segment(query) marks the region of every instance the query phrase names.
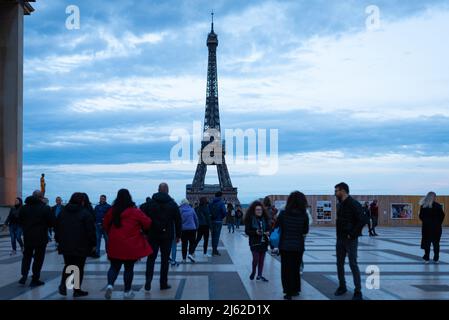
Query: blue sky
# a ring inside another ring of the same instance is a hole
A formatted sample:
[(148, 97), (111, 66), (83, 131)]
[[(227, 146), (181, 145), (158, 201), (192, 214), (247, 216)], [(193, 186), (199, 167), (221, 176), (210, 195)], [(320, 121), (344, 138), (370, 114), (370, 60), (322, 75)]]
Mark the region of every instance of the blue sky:
[[(432, 189), (441, 194), (449, 194), (449, 42), (449, 6), (447, 1), (341, 1), (325, 0), (269, 1), (213, 1), (213, 8), (210, 1), (153, 1), (109, 0), (106, 5), (90, 1), (36, 1), (36, 12), (25, 18), (24, 164), (24, 193), (28, 194), (39, 186), (39, 173), (46, 172), (48, 196), (52, 201), (57, 194), (67, 199), (73, 191), (87, 191), (95, 201), (101, 192), (113, 197), (119, 188), (128, 187), (138, 202), (153, 193), (160, 181), (167, 181), (176, 200), (180, 201), (185, 194), (185, 184), (191, 183), (196, 163), (180, 165), (170, 164), (169, 153), (175, 142), (169, 140), (173, 129), (192, 130), (192, 121), (202, 121), (204, 113), (207, 59), (206, 37), (210, 29), (210, 10), (215, 10), (215, 29), (219, 38), (218, 56), (219, 88), (222, 128), (279, 129), (279, 170), (276, 175), (262, 176), (251, 166), (228, 164), (234, 185), (238, 187), (241, 201), (247, 202), (267, 194), (285, 194), (295, 189), (309, 193), (326, 194), (331, 192), (334, 184), (343, 180), (350, 183), (354, 193), (381, 194), (422, 194)], [(65, 29), (66, 7), (73, 4), (80, 8), (81, 27), (78, 31)], [(365, 8), (373, 3), (380, 8), (381, 29), (374, 31), (367, 30)], [(208, 177), (208, 183), (216, 180), (216, 174)]]

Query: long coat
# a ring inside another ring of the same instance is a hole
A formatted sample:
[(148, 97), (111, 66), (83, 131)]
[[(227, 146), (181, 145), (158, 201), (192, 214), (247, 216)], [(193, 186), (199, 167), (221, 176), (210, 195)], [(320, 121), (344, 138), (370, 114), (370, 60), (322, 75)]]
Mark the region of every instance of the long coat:
[(422, 243), (429, 241), (440, 241), (442, 233), (442, 224), (444, 220), (445, 215), (441, 205), (435, 201), (431, 208), (425, 208), (421, 207), (419, 217), (422, 222)]

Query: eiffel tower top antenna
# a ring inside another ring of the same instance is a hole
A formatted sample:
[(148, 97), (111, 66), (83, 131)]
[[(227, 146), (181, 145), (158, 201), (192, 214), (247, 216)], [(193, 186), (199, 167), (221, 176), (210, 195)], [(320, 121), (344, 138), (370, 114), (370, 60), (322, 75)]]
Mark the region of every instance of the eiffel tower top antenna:
[(211, 32), (214, 32), (214, 13), (212, 9), (211, 16)]

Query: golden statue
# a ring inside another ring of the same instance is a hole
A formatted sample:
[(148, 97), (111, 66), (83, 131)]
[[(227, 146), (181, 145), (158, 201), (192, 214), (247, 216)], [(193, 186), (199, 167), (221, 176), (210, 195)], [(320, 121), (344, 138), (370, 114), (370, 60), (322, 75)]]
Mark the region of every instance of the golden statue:
[(40, 189), (42, 193), (42, 196), (45, 196), (46, 187), (45, 178), (45, 174), (42, 174), (40, 180)]

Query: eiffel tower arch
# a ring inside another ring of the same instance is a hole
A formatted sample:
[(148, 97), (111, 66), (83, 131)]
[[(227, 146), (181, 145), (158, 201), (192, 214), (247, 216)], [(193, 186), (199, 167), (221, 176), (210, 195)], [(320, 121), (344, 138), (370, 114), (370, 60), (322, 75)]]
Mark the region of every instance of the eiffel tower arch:
[[(214, 31), (213, 12), (212, 15), (211, 31), (207, 36), (208, 57), (207, 86), (206, 95), (206, 104), (203, 136), (199, 158), (196, 170), (192, 184), (186, 185), (186, 197), (192, 203), (199, 202), (200, 197), (212, 198), (220, 190), (223, 194), (223, 198), (226, 202), (235, 204), (239, 203), (237, 195), (237, 188), (233, 187), (225, 159), (225, 142), (221, 140), (221, 132), (218, 97), (217, 57), (216, 55), (218, 44), (218, 37)], [(215, 166), (218, 174), (219, 184), (210, 185), (204, 184), (208, 166)], [(216, 132), (215, 136), (210, 137), (210, 131)], [(210, 161), (209, 157), (220, 161)], [(212, 151), (208, 151), (213, 147)]]

